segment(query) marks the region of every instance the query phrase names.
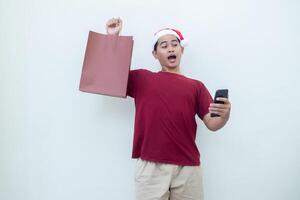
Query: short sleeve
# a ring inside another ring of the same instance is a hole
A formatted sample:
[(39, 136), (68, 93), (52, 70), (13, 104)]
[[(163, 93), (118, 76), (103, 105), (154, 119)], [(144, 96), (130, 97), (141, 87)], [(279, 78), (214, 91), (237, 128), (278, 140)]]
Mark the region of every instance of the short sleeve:
[(127, 96), (129, 96), (133, 98), (134, 98), (136, 92), (136, 88), (138, 73), (139, 70), (130, 70), (129, 73), (127, 87)]
[(202, 82), (198, 81), (197, 88), (197, 114), (202, 121), (204, 117), (208, 112), (209, 114), (209, 109), (208, 109), (211, 102), (212, 104), (213, 100), (213, 99), (211, 95), (206, 87)]

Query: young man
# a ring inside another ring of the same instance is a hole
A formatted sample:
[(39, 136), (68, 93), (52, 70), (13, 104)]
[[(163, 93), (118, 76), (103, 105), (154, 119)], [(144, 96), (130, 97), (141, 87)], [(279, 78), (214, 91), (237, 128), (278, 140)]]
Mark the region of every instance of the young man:
[[(153, 43), (154, 47), (152, 54), (161, 63), (161, 70), (157, 72), (153, 72), (145, 69), (130, 70), (127, 90), (127, 94), (134, 98), (136, 110), (135, 117), (133, 148), (132, 158), (137, 158), (135, 174), (135, 188), (137, 200), (203, 200), (202, 172), (200, 162), (200, 155), (195, 142), (197, 125), (195, 119), (196, 114), (202, 119), (207, 128), (212, 131), (217, 131), (225, 125), (229, 118), (231, 105), (227, 98), (218, 99), (225, 104), (214, 104), (211, 96), (204, 84), (200, 81), (186, 77), (180, 71), (180, 62), (184, 49), (184, 39), (182, 35), (178, 30), (170, 29), (162, 29), (155, 34)], [(113, 18), (108, 21), (106, 25), (107, 33), (112, 34), (119, 35), (122, 28), (122, 20)], [(220, 117), (211, 117), (210, 113), (215, 113), (220, 115)]]

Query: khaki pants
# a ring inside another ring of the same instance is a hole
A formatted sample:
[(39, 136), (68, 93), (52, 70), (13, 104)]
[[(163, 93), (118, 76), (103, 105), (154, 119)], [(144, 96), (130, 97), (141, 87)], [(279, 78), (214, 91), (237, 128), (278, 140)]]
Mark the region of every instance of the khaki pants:
[(138, 158), (136, 162), (135, 175), (135, 186), (136, 200), (203, 200), (203, 192), (202, 175), (202, 171), (201, 166), (182, 166), (171, 164), (160, 163), (149, 161), (143, 160)]

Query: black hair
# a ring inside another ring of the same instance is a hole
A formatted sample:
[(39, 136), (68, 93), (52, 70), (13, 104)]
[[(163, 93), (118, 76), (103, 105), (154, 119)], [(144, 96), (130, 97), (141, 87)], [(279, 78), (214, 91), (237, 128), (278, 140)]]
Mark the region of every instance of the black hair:
[[(154, 49), (152, 50), (157, 51), (157, 49), (158, 41), (157, 41), (154, 46)], [(176, 38), (178, 41), (180, 45), (180, 38), (179, 40), (176, 36)]]

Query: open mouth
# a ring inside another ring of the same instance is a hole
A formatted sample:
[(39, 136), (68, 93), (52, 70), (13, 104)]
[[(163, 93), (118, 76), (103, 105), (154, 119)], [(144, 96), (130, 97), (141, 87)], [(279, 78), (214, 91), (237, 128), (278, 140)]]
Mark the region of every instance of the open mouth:
[(176, 59), (176, 55), (170, 55), (169, 57), (168, 55), (168, 59), (170, 62), (174, 62)]

